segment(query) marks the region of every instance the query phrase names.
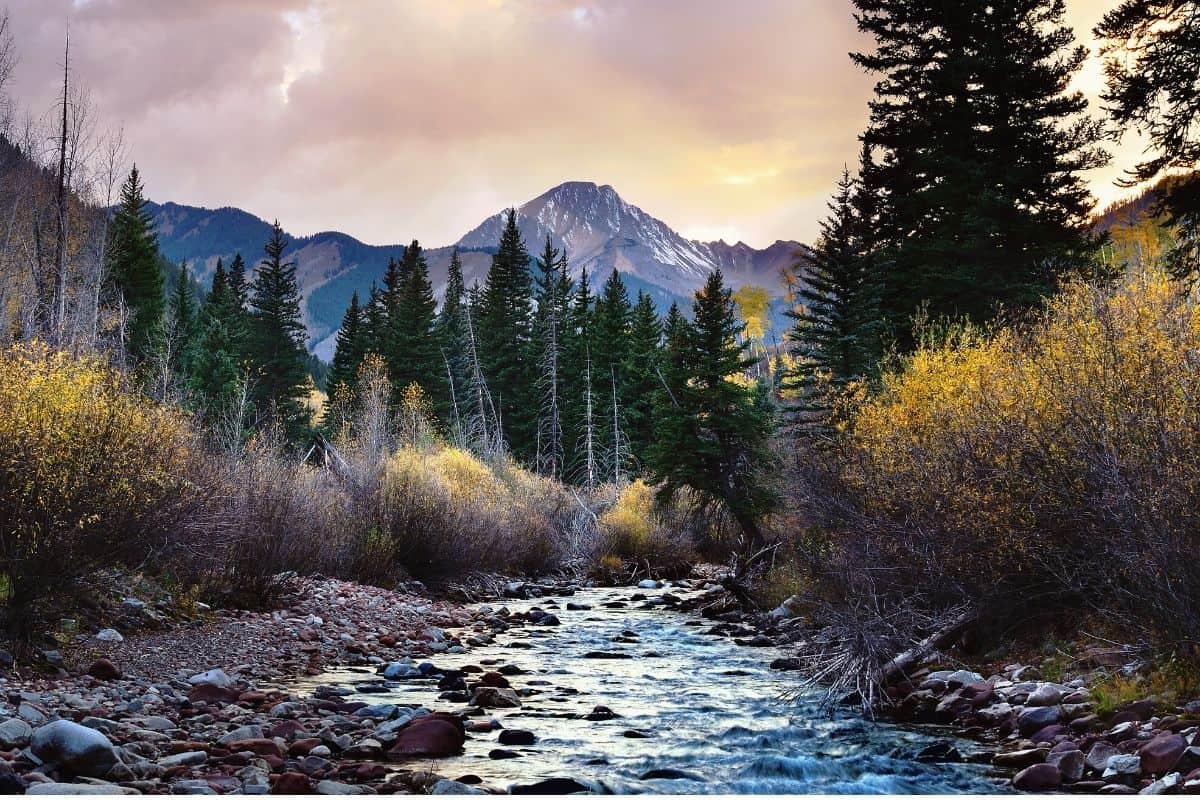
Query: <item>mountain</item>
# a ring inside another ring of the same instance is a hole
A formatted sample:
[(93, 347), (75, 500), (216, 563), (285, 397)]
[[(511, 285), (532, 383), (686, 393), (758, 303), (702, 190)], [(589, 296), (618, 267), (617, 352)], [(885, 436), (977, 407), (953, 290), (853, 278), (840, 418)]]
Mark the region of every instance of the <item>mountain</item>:
[[(673, 300), (686, 304), (711, 272), (721, 268), (731, 286), (757, 285), (782, 294), (781, 271), (805, 256), (806, 248), (798, 242), (778, 241), (761, 251), (744, 243), (702, 242), (686, 239), (660, 220), (622, 199), (611, 186), (585, 182), (565, 182), (517, 208), (518, 223), (531, 254), (539, 253), (548, 234), (557, 248), (566, 248), (575, 277), (586, 268), (597, 284), (619, 269), (631, 292), (646, 289), (664, 310)], [(324, 358), (330, 358), (334, 335), (353, 291), (365, 298), (372, 283), (380, 281), (389, 259), (400, 255), (403, 245), (369, 246), (339, 231), (294, 238), (288, 252), (296, 263), (312, 350)], [(148, 206), (164, 255), (174, 261), (187, 260), (202, 281), (210, 279), (218, 256), (228, 261), (239, 251), (250, 265), (257, 264), (270, 230), (269, 223), (237, 208), (209, 209), (166, 203)], [(503, 210), (483, 221), (452, 245), (425, 250), (437, 292), (443, 291), (452, 248), (459, 248), (467, 284), (484, 281), (503, 223)]]

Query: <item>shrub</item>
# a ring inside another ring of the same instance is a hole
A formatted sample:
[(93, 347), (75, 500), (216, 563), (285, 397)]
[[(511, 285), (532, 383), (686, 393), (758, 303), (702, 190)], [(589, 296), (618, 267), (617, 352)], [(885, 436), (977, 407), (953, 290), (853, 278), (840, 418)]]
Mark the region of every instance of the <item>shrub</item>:
[(597, 524), (599, 539), (597, 555), (607, 571), (611, 571), (612, 559), (618, 559), (635, 570), (643, 568), (650, 574), (659, 575), (687, 574), (697, 557), (690, 530), (679, 505), (663, 508), (656, 505), (654, 489), (641, 480), (636, 480), (623, 487), (615, 501), (599, 516)]
[(188, 419), (176, 410), (161, 406), (123, 389), (120, 375), (96, 357), (77, 358), (34, 344), (0, 352), (0, 506), (0, 556), (7, 585), (7, 610), (10, 629), (21, 638), (27, 634), (33, 604), (51, 591), (67, 590), (71, 581), (103, 564), (135, 565), (168, 548), (170, 535), (200, 499), (201, 489), (187, 478), (187, 466), (197, 449)]
[(818, 527), (842, 532), (820, 566), (827, 581), (845, 591), (890, 595), (893, 603), (942, 608), (968, 603), (1003, 626), (1017, 625), (1033, 614), (1058, 614), (1079, 604), (1119, 614), (1129, 629), (1186, 649), (1200, 642), (1200, 468), (1200, 319), (1194, 294), (1158, 272), (1146, 272), (1108, 290), (1078, 283), (1068, 286), (1031, 324), (985, 336), (965, 329), (915, 352), (900, 370), (884, 376), (881, 389), (858, 409), (841, 450), (821, 469), (811, 470), (804, 500)]

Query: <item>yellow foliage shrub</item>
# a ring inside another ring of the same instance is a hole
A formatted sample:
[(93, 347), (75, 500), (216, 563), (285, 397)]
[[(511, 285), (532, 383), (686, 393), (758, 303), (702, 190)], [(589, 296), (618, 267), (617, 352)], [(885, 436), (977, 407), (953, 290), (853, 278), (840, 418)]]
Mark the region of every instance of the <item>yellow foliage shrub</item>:
[(78, 358), (34, 344), (0, 352), (0, 485), (0, 557), (8, 586), (7, 605), (14, 626), (31, 603), (48, 591), (65, 589), (62, 583), (87, 572), (96, 564), (141, 560), (170, 530), (186, 499), (196, 492), (185, 476), (193, 445), (189, 421), (181, 414), (124, 389), (119, 374), (95, 357)]
[(599, 542), (598, 553), (601, 565), (608, 559), (606, 571), (610, 571), (612, 559), (619, 559), (636, 567), (647, 567), (655, 574), (673, 574), (687, 571), (697, 558), (688, 531), (676, 509), (661, 509), (656, 506), (654, 489), (639, 479), (624, 486), (615, 502), (598, 517)]
[(1151, 270), (1107, 290), (1079, 283), (1066, 287), (1031, 325), (986, 336), (961, 331), (945, 343), (924, 347), (907, 359), (902, 370), (884, 376), (881, 390), (857, 409), (838, 469), (838, 482), (824, 502), (827, 525), (848, 529), (843, 558), (877, 567), (874, 580), (942, 603), (988, 603), (1017, 619), (1032, 606), (1068, 600), (1120, 610), (1133, 626), (1144, 620), (1170, 640), (1200, 641), (1200, 431), (1200, 312), (1194, 292)]

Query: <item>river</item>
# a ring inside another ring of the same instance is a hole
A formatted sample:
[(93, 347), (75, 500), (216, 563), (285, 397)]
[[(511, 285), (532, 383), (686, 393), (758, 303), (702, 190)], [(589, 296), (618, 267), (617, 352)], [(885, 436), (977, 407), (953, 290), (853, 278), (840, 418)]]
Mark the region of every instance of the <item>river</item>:
[[(653, 597), (658, 592), (626, 589), (581, 589), (573, 597), (503, 601), (514, 613), (538, 607), (558, 616), (561, 626), (519, 626), (498, 634), (494, 642), (459, 654), (443, 653), (431, 660), (442, 669), (476, 665), (491, 670), (506, 664), (524, 671), (508, 678), (515, 690), (533, 690), (519, 708), (489, 710), (504, 728), (531, 731), (538, 739), (530, 746), (500, 745), (497, 732), (469, 735), (463, 755), (419, 764), (448, 777), (477, 776), (486, 785), (503, 789), (551, 778), (572, 778), (602, 793), (993, 793), (1007, 790), (987, 766), (970, 763), (923, 763), (915, 757), (927, 745), (946, 741), (950, 733), (867, 721), (848, 710), (832, 714), (820, 707), (818, 694), (794, 696), (798, 676), (771, 670), (768, 664), (782, 652), (770, 647), (743, 647), (724, 637), (705, 634), (713, 623), (701, 617), (629, 600), (635, 592)], [(386, 682), (366, 668), (329, 671), (307, 683), (309, 688), (333, 684), (354, 691), (347, 700), (416, 705), (449, 711), (447, 700), (440, 700), (437, 677)], [(608, 719), (584, 719), (599, 705), (618, 715)], [(968, 741), (952, 742), (967, 757), (978, 750)], [(492, 758), (495, 749), (509, 750), (520, 757)], [(621, 659), (587, 657), (598, 652), (630, 656)], [(590, 608), (567, 611), (567, 601)]]

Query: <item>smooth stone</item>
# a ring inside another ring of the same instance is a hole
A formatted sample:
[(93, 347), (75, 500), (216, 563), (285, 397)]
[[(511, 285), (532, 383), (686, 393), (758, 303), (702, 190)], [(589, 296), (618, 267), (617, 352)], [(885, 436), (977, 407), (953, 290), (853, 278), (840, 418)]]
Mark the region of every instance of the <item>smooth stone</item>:
[(1057, 766), (1049, 763), (1042, 763), (1033, 765), (1024, 769), (1013, 778), (1013, 786), (1019, 790), (1026, 791), (1044, 791), (1048, 789), (1057, 788), (1062, 782), (1062, 776)]
[(0, 724), (0, 749), (8, 750), (24, 748), (29, 745), (33, 730), (29, 724), (19, 717), (13, 717)]
[(194, 686), (199, 685), (209, 685), (221, 688), (230, 688), (234, 683), (233, 679), (220, 668), (216, 668), (192, 675), (188, 678), (188, 682)]
[(61, 795), (74, 796), (97, 795), (114, 795), (137, 794), (136, 790), (128, 790), (116, 784), (88, 784), (51, 782), (53, 783), (36, 783), (29, 786), (25, 791), (25, 795)]
[(71, 774), (99, 778), (105, 777), (119, 761), (113, 745), (107, 737), (99, 731), (67, 720), (56, 720), (34, 731), (30, 746), (31, 752), (44, 762), (50, 763)]

